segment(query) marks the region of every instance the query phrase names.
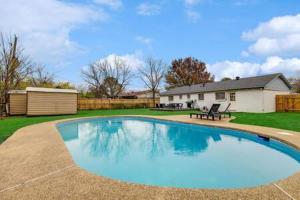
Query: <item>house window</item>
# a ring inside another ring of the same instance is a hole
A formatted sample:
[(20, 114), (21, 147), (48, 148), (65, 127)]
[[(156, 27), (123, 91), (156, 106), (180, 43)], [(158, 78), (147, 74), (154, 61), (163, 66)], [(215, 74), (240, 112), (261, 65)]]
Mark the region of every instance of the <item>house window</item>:
[(182, 95), (179, 95), (179, 99), (181, 100), (182, 99)]
[(225, 92), (218, 92), (216, 93), (215, 94), (216, 100), (225, 100)]
[(171, 101), (175, 100), (174, 99), (174, 97), (172, 96), (168, 96), (168, 100)]
[(236, 101), (236, 98), (235, 93), (230, 93), (230, 101)]
[(190, 99), (190, 94), (187, 94), (187, 99)]
[(204, 100), (204, 93), (200, 93), (199, 95), (198, 93), (198, 100)]

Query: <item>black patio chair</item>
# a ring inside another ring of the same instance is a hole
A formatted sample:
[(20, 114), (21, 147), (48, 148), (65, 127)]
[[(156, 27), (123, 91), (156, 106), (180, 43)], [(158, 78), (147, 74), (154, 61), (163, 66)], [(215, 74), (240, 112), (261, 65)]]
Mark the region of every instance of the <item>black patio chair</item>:
[(204, 119), (202, 118), (205, 117), (208, 119), (210, 119), (211, 116), (212, 120), (215, 120), (215, 118), (219, 118), (220, 121), (221, 119), (221, 115), (219, 111), (218, 113), (218, 110), (220, 106), (220, 104), (213, 104), (208, 112), (202, 112), (194, 113), (190, 113), (190, 117), (191, 119), (193, 115), (196, 115), (197, 119), (200, 115), (200, 119)]
[(178, 109), (183, 109), (183, 103), (179, 103), (178, 105)]
[(165, 108), (166, 106), (166, 104), (162, 103), (163, 104), (159, 104), (160, 108)]
[(231, 117), (231, 111), (230, 113), (229, 109), (231, 105), (231, 103), (229, 103), (225, 110), (219, 113), (225, 117), (223, 118), (225, 118), (227, 114), (230, 119)]

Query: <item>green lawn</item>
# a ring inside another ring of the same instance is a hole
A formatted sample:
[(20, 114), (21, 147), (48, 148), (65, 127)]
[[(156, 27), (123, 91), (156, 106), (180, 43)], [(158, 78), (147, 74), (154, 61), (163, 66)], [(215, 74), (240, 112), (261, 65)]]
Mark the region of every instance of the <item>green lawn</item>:
[(272, 127), (276, 128), (289, 130), (296, 131), (300, 132), (300, 113), (236, 113), (233, 115), (237, 118), (231, 121), (231, 122), (235, 123), (244, 124), (256, 125), (261, 126)]
[[(0, 121), (0, 144), (11, 135), (18, 129), (28, 125), (49, 121), (61, 119), (81, 117), (98, 116), (126, 115), (186, 115), (191, 111), (177, 111), (173, 112), (159, 111), (152, 111), (148, 109), (125, 109), (121, 110), (104, 110), (84, 111), (80, 111), (77, 115), (54, 116), (32, 117), (10, 117)], [(272, 127), (296, 131), (300, 132), (300, 113), (274, 113), (264, 114), (242, 113), (235, 113), (234, 116), (238, 117), (230, 122), (237, 123)]]

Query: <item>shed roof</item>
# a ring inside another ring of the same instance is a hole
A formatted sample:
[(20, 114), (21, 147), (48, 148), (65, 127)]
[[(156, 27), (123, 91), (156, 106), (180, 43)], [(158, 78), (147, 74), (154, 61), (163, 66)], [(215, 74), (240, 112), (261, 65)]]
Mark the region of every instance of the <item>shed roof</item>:
[(11, 90), (7, 93), (10, 94), (26, 94), (26, 91), (24, 90)]
[(26, 90), (28, 92), (40, 92), (55, 93), (78, 93), (78, 91), (73, 89), (63, 89), (49, 88), (33, 87), (27, 87)]
[(230, 90), (251, 89), (261, 88), (265, 88), (266, 85), (276, 78), (279, 78), (283, 80), (286, 85), (290, 88), (292, 87), (282, 73), (276, 73), (276, 74), (272, 74), (260, 76), (253, 77), (241, 78), (238, 80), (233, 80), (214, 82), (204, 84), (206, 85), (200, 84), (199, 84), (188, 86), (177, 87), (161, 93), (161, 96), (173, 95), (184, 94), (188, 94), (206, 92), (223, 91)]

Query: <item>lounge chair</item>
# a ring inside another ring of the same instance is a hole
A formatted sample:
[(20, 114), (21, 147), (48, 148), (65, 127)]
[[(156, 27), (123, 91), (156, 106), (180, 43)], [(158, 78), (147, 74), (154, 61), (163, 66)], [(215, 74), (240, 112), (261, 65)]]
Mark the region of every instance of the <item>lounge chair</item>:
[(175, 106), (175, 108), (179, 110), (183, 108), (183, 104), (181, 103), (176, 103)]
[(202, 117), (206, 117), (208, 119), (211, 117), (213, 121), (215, 118), (219, 118), (220, 121), (221, 119), (221, 115), (218, 111), (218, 110), (220, 106), (220, 104), (213, 104), (208, 112), (191, 113), (190, 112), (190, 117), (191, 119), (193, 115), (196, 115), (197, 119), (199, 115), (201, 120), (202, 119), (204, 118)]
[(197, 119), (200, 113), (203, 113), (200, 108), (199, 111), (200, 112), (196, 112), (190, 113), (190, 117), (191, 119), (193, 115), (195, 115)]
[(175, 109), (175, 104), (173, 103), (171, 103), (167, 105), (167, 108), (170, 109)]
[(206, 117), (208, 120), (210, 116), (211, 117), (213, 121), (216, 117), (220, 119), (218, 120), (221, 120), (221, 115), (218, 110), (220, 106), (220, 104), (213, 104), (209, 111), (210, 112), (204, 112), (199, 114), (201, 120), (202, 119), (204, 118), (202, 117)]
[(163, 104), (159, 104), (159, 107), (163, 109), (164, 108), (166, 108), (166, 104), (162, 103)]
[(225, 118), (227, 114), (230, 119), (231, 117), (231, 112), (229, 110), (230, 105), (231, 107), (231, 103), (229, 103), (226, 109), (222, 112), (219, 113), (225, 117), (223, 118)]

